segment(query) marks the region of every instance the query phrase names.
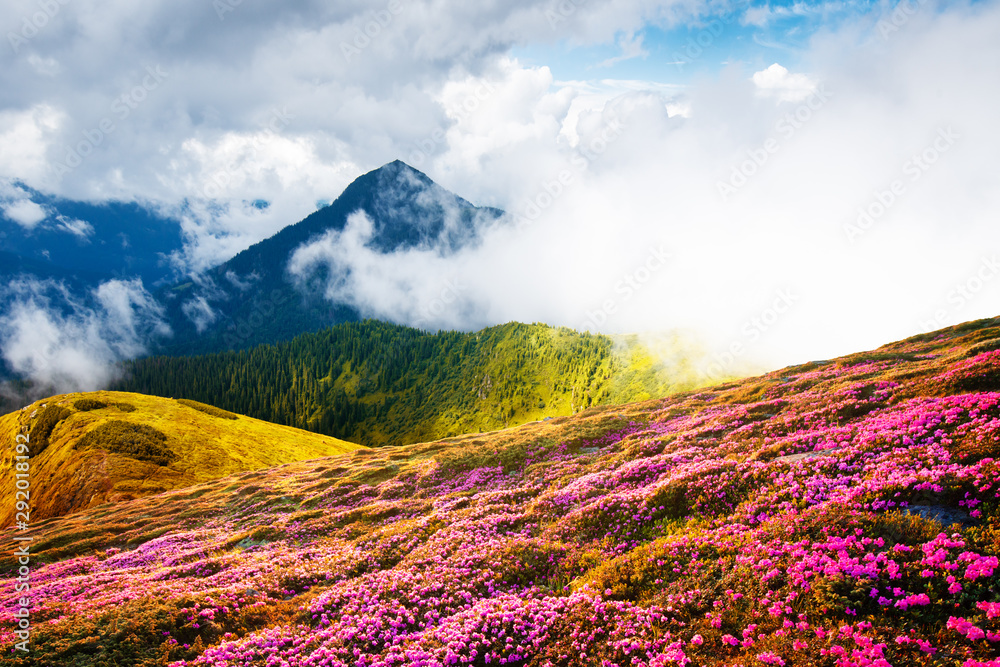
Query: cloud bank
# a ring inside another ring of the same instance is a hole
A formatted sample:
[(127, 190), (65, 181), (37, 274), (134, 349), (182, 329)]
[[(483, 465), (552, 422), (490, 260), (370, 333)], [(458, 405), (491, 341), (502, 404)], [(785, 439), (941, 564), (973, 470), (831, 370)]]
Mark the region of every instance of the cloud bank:
[[(837, 31), (816, 36), (795, 72), (775, 62), (756, 71), (734, 63), (716, 77), (679, 90), (625, 90), (611, 85), (607, 94), (556, 81), (546, 69), (527, 69), (510, 60), (490, 75), (453, 83), (445, 101), (455, 122), (422, 167), (446, 186), (477, 202), (504, 205), (514, 218), (513, 226), (496, 229), (482, 244), (444, 262), (433, 256), (406, 252), (389, 258), (372, 255), (357, 238), (325, 239), (323, 252), (335, 257), (342, 274), (331, 284), (330, 297), (349, 300), (374, 316), (431, 326), (471, 328), (507, 320), (539, 321), (608, 332), (697, 330), (717, 363), (729, 369), (750, 361), (772, 366), (843, 354), (961, 321), (996, 315), (1000, 283), (989, 269), (1000, 243), (995, 221), (1000, 210), (997, 162), (1000, 138), (992, 111), (1000, 100), (981, 74), (1000, 63), (989, 26), (1000, 25), (996, 3), (927, 8), (896, 26), (891, 15), (865, 14)], [(487, 84), (492, 92), (470, 112), (461, 102)], [(646, 266), (655, 252), (671, 255), (653, 271)], [(442, 306), (441, 292), (458, 293)]]
[[(338, 266), (327, 294), (361, 306), (370, 315), (423, 326), (467, 328), (511, 320), (538, 321), (610, 332), (695, 330), (720, 366), (754, 360), (771, 367), (868, 348), (938, 326), (996, 314), (999, 293), (991, 266), (1000, 243), (998, 95), (989, 73), (1000, 70), (1000, 4), (994, 2), (851, 6), (852, 15), (778, 49), (762, 43), (757, 61), (733, 60), (682, 83), (665, 74), (641, 80), (612, 78), (613, 64), (588, 81), (560, 80), (558, 70), (512, 58), (512, 48), (522, 44), (609, 45), (633, 62), (653, 63), (684, 45), (657, 50), (643, 35), (647, 26), (699, 25), (723, 11), (742, 17), (705, 33), (721, 49), (730, 30), (788, 20), (785, 9), (642, 0), (618, 3), (486, 2), (473, 7), (454, 2), (360, 3), (334, 6), (301, 0), (279, 6), (240, 3), (223, 12), (193, 0), (104, 7), (78, 0), (61, 7), (45, 29), (0, 56), (0, 83), (10, 92), (1, 109), (0, 173), (47, 191), (87, 198), (140, 198), (181, 212), (188, 244), (173, 260), (179, 268), (203, 269), (330, 201), (358, 174), (400, 157), (468, 200), (509, 210), (513, 223), (490, 230), (481, 244), (447, 256), (416, 248), (385, 257), (369, 250), (363, 219), (292, 258), (292, 273), (322, 264)], [(19, 0), (0, 9), (0, 20), (14, 31), (37, 5)], [(791, 9), (824, 16), (835, 7), (800, 3)], [(57, 169), (90, 143), (90, 152), (75, 169)], [(691, 71), (700, 55), (687, 50), (679, 69)]]
[(8, 397), (15, 395), (22, 399), (48, 395), (55, 392), (86, 391), (104, 388), (114, 379), (117, 362), (143, 354), (151, 342), (171, 334), (162, 318), (163, 310), (139, 281), (112, 280), (105, 282), (81, 299), (60, 282), (21, 278), (13, 281), (0, 292), (0, 299), (5, 305), (0, 317), (0, 347), (7, 370), (31, 381), (28, 387), (4, 386), (2, 393)]

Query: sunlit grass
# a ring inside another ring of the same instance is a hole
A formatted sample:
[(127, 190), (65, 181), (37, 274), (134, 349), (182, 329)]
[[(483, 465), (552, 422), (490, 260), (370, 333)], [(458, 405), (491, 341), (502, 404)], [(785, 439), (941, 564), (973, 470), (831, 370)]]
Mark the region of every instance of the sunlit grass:
[[(32, 514), (34, 521), (108, 502), (114, 502), (193, 485), (242, 471), (266, 468), (294, 461), (319, 458), (357, 449), (357, 445), (316, 434), (219, 411), (216, 417), (208, 406), (195, 408), (174, 400), (129, 393), (103, 391), (54, 396), (0, 418), (0, 449), (3, 459), (0, 483), (6, 498), (13, 498), (14, 468), (14, 437), (23, 425), (32, 433), (32, 452), (36, 453), (34, 439), (44, 437), (45, 449), (31, 459)], [(0, 521), (7, 526), (13, 517), (13, 502), (0, 506)], [(115, 440), (109, 429), (124, 427), (130, 435)], [(142, 430), (156, 436), (156, 443), (140, 444)]]

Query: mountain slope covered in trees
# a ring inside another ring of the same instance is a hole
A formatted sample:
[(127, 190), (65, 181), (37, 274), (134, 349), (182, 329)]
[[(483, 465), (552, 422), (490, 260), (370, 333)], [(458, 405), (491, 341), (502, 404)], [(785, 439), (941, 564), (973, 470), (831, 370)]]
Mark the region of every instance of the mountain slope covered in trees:
[(539, 419), (571, 414), (589, 406), (644, 400), (694, 386), (701, 380), (675, 340), (673, 344), (675, 357), (667, 363), (635, 337), (613, 338), (540, 325), (510, 324), (493, 327), (474, 333), (444, 332), (435, 334), (375, 321), (342, 324), (314, 334), (305, 334), (287, 342), (240, 351), (184, 358), (156, 357), (129, 362), (119, 389), (163, 396), (182, 396), (269, 421), (294, 426), (368, 445), (403, 444), (438, 439), (463, 433), (489, 431)]

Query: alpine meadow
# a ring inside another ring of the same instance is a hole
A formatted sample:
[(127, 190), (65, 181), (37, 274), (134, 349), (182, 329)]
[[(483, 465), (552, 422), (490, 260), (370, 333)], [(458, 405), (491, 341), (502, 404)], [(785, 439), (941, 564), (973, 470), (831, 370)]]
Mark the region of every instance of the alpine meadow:
[(446, 0), (244, 2), (240, 0), (6, 0), (0, 8), (0, 666), (50, 667), (1000, 667), (1000, 124), (1000, 0), (528, 0), (468, 3)]

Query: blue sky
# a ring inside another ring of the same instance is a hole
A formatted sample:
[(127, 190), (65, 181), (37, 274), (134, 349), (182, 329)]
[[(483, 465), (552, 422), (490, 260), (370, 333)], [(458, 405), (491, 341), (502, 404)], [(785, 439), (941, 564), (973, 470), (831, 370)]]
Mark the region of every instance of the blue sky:
[(808, 47), (810, 38), (820, 30), (835, 30), (843, 21), (870, 13), (875, 5), (871, 2), (810, 2), (779, 0), (775, 2), (756, 2), (716, 12), (708, 12), (680, 24), (667, 27), (649, 23), (634, 32), (618, 34), (617, 43), (582, 46), (568, 39), (553, 43), (537, 43), (513, 48), (512, 54), (527, 65), (550, 67), (558, 80), (583, 80), (606, 78), (652, 81), (667, 84), (687, 84), (696, 76), (710, 76), (727, 65), (739, 64), (755, 72), (775, 62), (794, 68)]

